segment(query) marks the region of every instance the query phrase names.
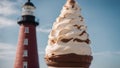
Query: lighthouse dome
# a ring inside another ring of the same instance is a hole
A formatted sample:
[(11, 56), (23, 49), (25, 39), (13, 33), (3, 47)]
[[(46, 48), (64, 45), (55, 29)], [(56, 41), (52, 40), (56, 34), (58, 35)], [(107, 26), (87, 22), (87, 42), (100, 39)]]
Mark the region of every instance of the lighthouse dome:
[(29, 1), (25, 3), (24, 6), (30, 6), (35, 7), (33, 3)]

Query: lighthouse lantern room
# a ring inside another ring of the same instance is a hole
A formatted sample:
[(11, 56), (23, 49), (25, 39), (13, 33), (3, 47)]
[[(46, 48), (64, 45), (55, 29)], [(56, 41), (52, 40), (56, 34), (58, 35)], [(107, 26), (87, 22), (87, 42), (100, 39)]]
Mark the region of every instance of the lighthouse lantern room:
[(30, 3), (30, 0), (28, 0), (28, 2), (25, 3), (22, 8), (22, 17), (19, 18), (18, 23), (19, 24), (23, 24), (24, 22), (24, 24), (29, 22), (30, 23), (36, 25), (36, 26), (39, 25), (38, 20), (39, 19), (36, 19), (34, 14), (35, 12), (36, 7), (34, 5), (31, 1)]
[(31, 0), (28, 0), (27, 4), (26, 2), (22, 9), (22, 15), (33, 15), (34, 17), (35, 6), (29, 1)]

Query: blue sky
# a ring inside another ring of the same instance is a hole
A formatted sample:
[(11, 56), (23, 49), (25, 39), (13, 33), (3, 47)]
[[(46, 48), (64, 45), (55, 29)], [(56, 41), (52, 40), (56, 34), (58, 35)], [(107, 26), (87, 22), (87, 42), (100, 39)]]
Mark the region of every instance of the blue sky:
[[(90, 68), (119, 68), (120, 66), (120, 39), (119, 41), (120, 35), (120, 22), (119, 24), (120, 18), (120, 0), (76, 0), (79, 4), (79, 5), (82, 9), (82, 15), (85, 19), (86, 24), (88, 27), (88, 32), (90, 36), (90, 38), (92, 42), (91, 46), (92, 48), (94, 59), (92, 63)], [(17, 24), (17, 20), (21, 15), (21, 9), (22, 5), (27, 1), (25, 0), (1, 0), (0, 5), (0, 68), (13, 68), (13, 65), (14, 63), (18, 37), (19, 28), (19, 25)], [(40, 67), (43, 68), (47, 68), (45, 63), (44, 60), (44, 51), (47, 44), (48, 36), (49, 32), (51, 29), (53, 23), (60, 13), (61, 10), (66, 1), (67, 0), (32, 0), (32, 1), (35, 5), (37, 7), (36, 12), (36, 17), (40, 20), (40, 24), (37, 28), (37, 35), (39, 55)]]

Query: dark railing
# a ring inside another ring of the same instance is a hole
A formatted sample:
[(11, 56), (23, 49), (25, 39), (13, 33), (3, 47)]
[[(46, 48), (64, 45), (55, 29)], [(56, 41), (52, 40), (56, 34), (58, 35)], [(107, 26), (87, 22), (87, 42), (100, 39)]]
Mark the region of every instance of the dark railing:
[(17, 22), (19, 23), (17, 24), (22, 24), (29, 23), (37, 25), (39, 25), (39, 19), (34, 17), (35, 16), (23, 16), (19, 18), (18, 18)]

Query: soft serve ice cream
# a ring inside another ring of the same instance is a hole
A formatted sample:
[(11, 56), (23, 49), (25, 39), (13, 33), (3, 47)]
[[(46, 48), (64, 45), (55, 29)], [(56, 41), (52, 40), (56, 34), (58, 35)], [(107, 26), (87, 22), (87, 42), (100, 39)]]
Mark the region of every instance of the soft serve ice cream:
[(69, 2), (72, 0), (69, 0), (65, 5), (62, 10), (60, 15), (56, 20), (56, 21), (53, 25), (52, 31), (51, 32), (49, 36), (48, 45), (46, 49), (46, 53), (48, 56), (57, 55), (66, 54), (73, 53), (81, 55), (91, 55), (91, 49), (89, 45), (90, 43), (89, 37), (87, 36), (89, 36), (86, 31), (87, 28), (84, 21), (82, 16), (81, 15), (80, 10), (81, 10), (76, 2), (72, 1), (74, 2)]
[(67, 0), (67, 2), (63, 8), (60, 15), (59, 16), (56, 20), (53, 25), (52, 31), (50, 33), (47, 47), (46, 48), (46, 52), (45, 59), (48, 66), (48, 68), (53, 67), (53, 68), (57, 68), (61, 67), (63, 68), (67, 67), (68, 68), (74, 68), (78, 67), (81, 68), (89, 68), (90, 65), (93, 58), (91, 55), (92, 55), (91, 50), (89, 36), (87, 32), (86, 31), (87, 28), (84, 21), (83, 17), (82, 17), (80, 12), (81, 10), (78, 5), (75, 1), (76, 0)]

